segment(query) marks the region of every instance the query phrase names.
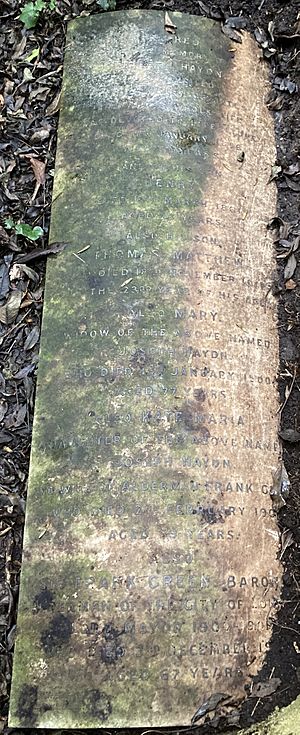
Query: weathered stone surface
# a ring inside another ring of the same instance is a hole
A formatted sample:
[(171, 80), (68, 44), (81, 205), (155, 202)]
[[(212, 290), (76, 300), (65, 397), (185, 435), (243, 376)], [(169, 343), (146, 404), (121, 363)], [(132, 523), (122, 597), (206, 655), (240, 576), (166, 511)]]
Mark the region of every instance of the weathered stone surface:
[(266, 73), (254, 44), (245, 33), (241, 45), (230, 42), (211, 21), (173, 13), (177, 35), (166, 33), (162, 13), (133, 11), (79, 19), (69, 27), (50, 239), (70, 242), (62, 255), (48, 263), (41, 355), (39, 372), (10, 721), (11, 726), (58, 727), (114, 727), (188, 724), (197, 708), (214, 692), (243, 697), (244, 687), (263, 664), (272, 630), (271, 622), (281, 585), (277, 527), (270, 492), (278, 464), (276, 379), (278, 352), (275, 305), (271, 293), (273, 254), (266, 224), (275, 209), (275, 188), (267, 181), (275, 155), (272, 124), (264, 100), (267, 90)]

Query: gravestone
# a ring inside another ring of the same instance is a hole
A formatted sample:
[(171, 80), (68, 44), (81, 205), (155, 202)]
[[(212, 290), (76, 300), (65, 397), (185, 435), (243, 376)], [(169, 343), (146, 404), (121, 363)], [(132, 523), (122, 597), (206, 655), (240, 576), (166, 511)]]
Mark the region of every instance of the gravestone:
[(174, 13), (170, 22), (161, 12), (129, 11), (76, 19), (68, 30), (50, 240), (69, 243), (62, 254), (48, 262), (33, 440), (10, 717), (10, 726), (68, 728), (188, 725), (199, 706), (213, 694), (221, 693), (239, 699), (267, 656), (281, 583), (276, 513), (270, 496), (279, 461), (277, 385), (278, 344), (275, 305), (271, 290), (273, 265), (272, 242), (265, 225), (275, 210), (275, 186), (268, 181), (275, 152), (272, 121), (265, 104), (267, 76), (254, 41), (245, 33), (240, 44), (233, 44), (212, 21)]

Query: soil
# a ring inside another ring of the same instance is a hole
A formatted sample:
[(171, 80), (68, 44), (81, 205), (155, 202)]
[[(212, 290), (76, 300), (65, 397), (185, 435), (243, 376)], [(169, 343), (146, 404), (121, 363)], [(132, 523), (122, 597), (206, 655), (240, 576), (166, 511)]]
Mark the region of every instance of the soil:
[[(102, 12), (100, 6), (89, 0), (57, 0), (56, 10), (43, 12), (35, 28), (26, 31), (19, 18), (20, 6), (17, 0), (3, 0), (0, 4), (1, 29), (0, 34), (2, 88), (0, 92), (0, 171), (1, 211), (0, 240), (3, 259), (0, 265), (0, 446), (1, 456), (0, 479), (0, 609), (1, 658), (0, 669), (0, 730), (6, 730), (21, 560), (22, 539), (29, 458), (40, 323), (42, 311), (45, 257), (35, 252), (37, 245), (5, 226), (5, 217), (43, 228), (44, 235), (38, 247), (47, 248), (58, 113), (58, 95), (61, 83), (66, 23), (72, 17)], [(282, 602), (274, 626), (272, 642), (263, 672), (265, 680), (271, 675), (280, 678), (281, 684), (273, 695), (245, 701), (235, 722), (239, 726), (246, 726), (263, 719), (277, 706), (281, 707), (293, 701), (300, 691), (299, 635), (300, 575), (300, 497), (299, 493), (300, 385), (299, 362), (300, 336), (300, 306), (298, 238), (300, 234), (299, 196), (300, 188), (300, 103), (297, 84), (300, 85), (300, 16), (298, 0), (253, 0), (249, 2), (238, 0), (216, 2), (191, 0), (158, 0), (151, 2), (117, 0), (117, 10), (133, 8), (178, 10), (199, 15), (207, 15), (223, 23), (236, 16), (244, 17), (246, 28), (252, 32), (269, 62), (272, 90), (268, 104), (274, 115), (277, 139), (277, 162), (273, 171), (278, 187), (277, 218), (270, 223), (279, 254), (294, 248), (295, 258), (280, 259), (273, 289), (277, 296), (281, 352), (279, 383), (281, 399), (281, 431), (285, 465), (291, 484), (289, 496), (278, 514), (278, 524), (284, 538), (291, 540), (282, 557), (285, 568)], [(222, 731), (229, 724), (223, 716), (215, 719), (213, 730), (210, 726), (201, 727), (201, 733)], [(57, 631), (50, 631), (45, 645), (52, 645), (54, 636), (65, 636), (70, 632), (63, 620)], [(44, 596), (36, 601), (36, 606), (52, 606), (52, 600), (46, 589)], [(36, 72), (40, 78), (39, 93), (31, 84), (30, 72)], [(31, 707), (35, 694), (33, 687), (29, 697), (24, 695), (24, 707)], [(95, 705), (101, 713), (106, 706), (98, 691)], [(22, 265), (13, 265), (20, 250), (24, 254)], [(283, 275), (288, 261), (289, 279)], [(41, 163), (39, 168), (31, 161), (34, 157)], [(16, 300), (16, 287), (23, 301)], [(229, 25), (237, 27), (238, 21), (230, 21)]]

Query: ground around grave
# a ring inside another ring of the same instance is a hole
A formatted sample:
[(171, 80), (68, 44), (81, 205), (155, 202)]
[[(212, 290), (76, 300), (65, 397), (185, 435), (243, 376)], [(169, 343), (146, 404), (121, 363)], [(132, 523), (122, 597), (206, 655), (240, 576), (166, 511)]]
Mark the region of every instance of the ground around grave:
[[(71, 17), (101, 12), (101, 2), (58, 0), (53, 10), (48, 3), (34, 27), (27, 31), (19, 17), (22, 5), (15, 0), (1, 0), (0, 7), (1, 26), (0, 35), (2, 87), (0, 91), (0, 175), (1, 209), (0, 241), (1, 245), (0, 284), (0, 453), (0, 624), (1, 646), (0, 681), (0, 730), (6, 728), (16, 618), (24, 516), (40, 326), (43, 304), (43, 290), (46, 255), (49, 251), (47, 237), (49, 225), (56, 139), (66, 24)], [(275, 622), (271, 648), (261, 678), (279, 677), (282, 683), (274, 694), (260, 699), (246, 698), (240, 713), (239, 726), (244, 727), (263, 719), (278, 706), (285, 706), (295, 699), (300, 690), (300, 593), (300, 499), (299, 490), (300, 468), (300, 375), (299, 371), (300, 319), (299, 257), (300, 227), (299, 201), (300, 183), (299, 136), (300, 128), (299, 76), (300, 66), (300, 16), (298, 0), (287, 2), (272, 0), (206, 2), (173, 0), (146, 2), (117, 0), (117, 10), (132, 8), (177, 10), (211, 17), (221, 22), (236, 44), (235, 35), (240, 28), (247, 28), (253, 33), (269, 65), (272, 87), (268, 105), (273, 112), (277, 136), (277, 160), (270, 174), (278, 184), (278, 210), (269, 214), (278, 256), (278, 272), (274, 277), (274, 291), (278, 298), (281, 362), (279, 383), (281, 395), (281, 436), (283, 443), (285, 464), (291, 483), (290, 493), (285, 506), (278, 512), (278, 523), (282, 538), (282, 556), (285, 568), (282, 604)], [(226, 728), (226, 719), (216, 716), (213, 730)], [(13, 224), (22, 222), (29, 226), (18, 233)], [(202, 733), (210, 731), (205, 724)]]

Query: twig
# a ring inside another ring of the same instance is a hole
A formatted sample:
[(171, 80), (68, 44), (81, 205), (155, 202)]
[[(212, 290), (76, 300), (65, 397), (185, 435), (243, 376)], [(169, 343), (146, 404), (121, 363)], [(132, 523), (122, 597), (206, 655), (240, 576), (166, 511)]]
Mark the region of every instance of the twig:
[(250, 716), (253, 717), (254, 714), (258, 706), (261, 702), (261, 698), (259, 698), (256, 703), (255, 706), (254, 706)]
[[(25, 320), (27, 316), (30, 312), (30, 308), (25, 314), (19, 321), (19, 322), (12, 327), (7, 331), (5, 333), (0, 339), (0, 345), (1, 347), (3, 343), (7, 336), (12, 333), (15, 329), (17, 329), (20, 324)], [(11, 349), (10, 347), (9, 350)]]
[(290, 387), (287, 394), (284, 402), (281, 407), (280, 406), (276, 413), (282, 413), (282, 412), (284, 409), (291, 394), (296, 378), (296, 365), (294, 368), (294, 373)]

